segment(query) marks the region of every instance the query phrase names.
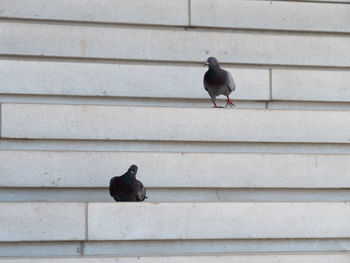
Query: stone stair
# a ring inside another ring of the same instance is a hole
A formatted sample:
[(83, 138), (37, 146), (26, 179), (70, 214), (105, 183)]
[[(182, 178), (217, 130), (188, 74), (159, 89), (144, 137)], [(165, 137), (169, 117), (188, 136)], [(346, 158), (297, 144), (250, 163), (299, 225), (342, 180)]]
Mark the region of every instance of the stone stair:
[(125, 263), (137, 262), (142, 263), (162, 262), (167, 263), (187, 262), (192, 263), (196, 262), (211, 263), (211, 262), (224, 263), (230, 262), (235, 263), (291, 263), (289, 262), (298, 263), (306, 262), (313, 263), (329, 263), (327, 262), (348, 263), (350, 255), (347, 253), (305, 253), (283, 254), (269, 254), (239, 254), (227, 255), (223, 254), (209, 255), (189, 255), (167, 256), (153, 256), (131, 257), (68, 257), (46, 258), (30, 258), (26, 259), (6, 258), (0, 258), (0, 262), (17, 263), (19, 262), (24, 263), (44, 262), (53, 263), (91, 263), (95, 262), (108, 263), (116, 262)]
[[(315, 1), (179, 0), (112, 0), (95, 1), (68, 0), (0, 1), (0, 262), (122, 262), (211, 262), (275, 263), (350, 262), (350, 180), (348, 174), (350, 164), (350, 104), (349, 1)], [(213, 109), (209, 97), (202, 87), (203, 61), (209, 56), (216, 56), (224, 68), (232, 72), (238, 90), (232, 96), (237, 108)], [(124, 172), (133, 162), (139, 166), (138, 177), (146, 186), (149, 199), (141, 203), (114, 203), (108, 192), (109, 179)]]

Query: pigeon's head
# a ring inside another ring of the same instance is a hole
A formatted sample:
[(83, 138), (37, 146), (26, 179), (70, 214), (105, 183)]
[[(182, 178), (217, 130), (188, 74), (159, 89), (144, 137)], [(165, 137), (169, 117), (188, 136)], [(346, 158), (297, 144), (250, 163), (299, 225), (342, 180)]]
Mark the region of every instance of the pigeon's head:
[(129, 171), (132, 175), (136, 175), (136, 174), (138, 170), (138, 167), (135, 165), (131, 165), (129, 169), (128, 168), (128, 173)]
[(209, 57), (205, 63), (204, 66), (208, 66), (211, 67), (215, 66), (219, 66), (219, 64), (216, 58), (214, 57)]

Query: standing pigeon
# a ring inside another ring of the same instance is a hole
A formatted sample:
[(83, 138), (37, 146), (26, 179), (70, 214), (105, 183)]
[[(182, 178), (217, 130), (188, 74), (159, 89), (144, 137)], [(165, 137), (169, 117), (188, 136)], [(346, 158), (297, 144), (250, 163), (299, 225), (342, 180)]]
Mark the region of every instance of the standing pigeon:
[(216, 58), (210, 56), (205, 63), (209, 68), (207, 72), (205, 73), (203, 81), (204, 87), (210, 96), (215, 108), (223, 108), (216, 105), (216, 97), (219, 95), (224, 95), (227, 97), (227, 101), (225, 107), (228, 105), (235, 106), (229, 97), (230, 93), (235, 90), (235, 84), (232, 77), (231, 73), (221, 68), (220, 67)]
[(143, 201), (147, 198), (146, 195), (146, 190), (141, 182), (136, 179), (136, 176), (138, 168), (136, 165), (131, 165), (127, 172), (120, 176), (116, 176), (111, 179), (109, 188), (110, 194), (114, 199), (116, 201)]

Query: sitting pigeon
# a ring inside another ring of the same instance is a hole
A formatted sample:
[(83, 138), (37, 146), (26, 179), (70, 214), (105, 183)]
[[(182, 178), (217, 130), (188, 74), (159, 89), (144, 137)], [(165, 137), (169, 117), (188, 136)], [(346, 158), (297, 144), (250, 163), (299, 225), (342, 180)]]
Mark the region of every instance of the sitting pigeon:
[(127, 172), (120, 176), (116, 176), (111, 179), (109, 188), (110, 194), (114, 199), (116, 201), (143, 201), (147, 198), (146, 195), (146, 191), (142, 183), (136, 179), (136, 176), (138, 168), (136, 165), (131, 165)]
[(216, 58), (210, 56), (205, 63), (209, 68), (207, 72), (205, 73), (203, 81), (204, 87), (210, 96), (215, 108), (223, 108), (216, 105), (216, 97), (219, 95), (226, 95), (227, 99), (226, 105), (235, 106), (229, 97), (230, 93), (235, 90), (235, 84), (232, 77), (231, 73), (221, 68), (220, 67)]

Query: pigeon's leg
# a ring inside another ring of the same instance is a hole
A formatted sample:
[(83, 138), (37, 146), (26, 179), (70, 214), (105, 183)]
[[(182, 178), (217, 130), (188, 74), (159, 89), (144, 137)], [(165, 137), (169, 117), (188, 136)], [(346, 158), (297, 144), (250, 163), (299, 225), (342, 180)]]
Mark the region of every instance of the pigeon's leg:
[(214, 107), (212, 108), (224, 108), (221, 106), (217, 106), (215, 101), (214, 103), (213, 101)]
[(227, 97), (227, 101), (225, 107), (229, 106), (228, 105), (232, 106), (236, 106), (235, 105), (230, 99), (228, 95)]
[(213, 108), (224, 108), (221, 106), (217, 106), (216, 101), (216, 97), (213, 95), (211, 95), (211, 99), (214, 105)]

